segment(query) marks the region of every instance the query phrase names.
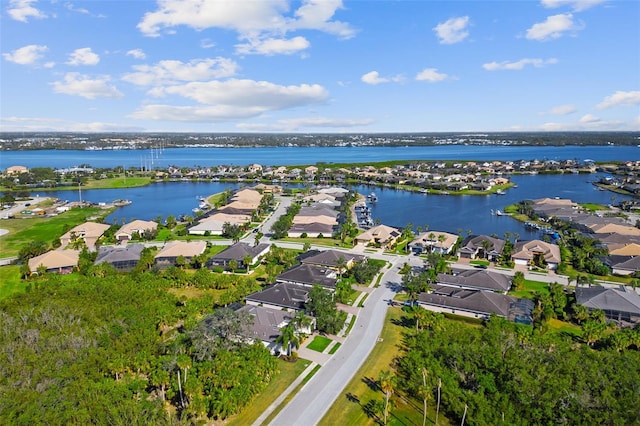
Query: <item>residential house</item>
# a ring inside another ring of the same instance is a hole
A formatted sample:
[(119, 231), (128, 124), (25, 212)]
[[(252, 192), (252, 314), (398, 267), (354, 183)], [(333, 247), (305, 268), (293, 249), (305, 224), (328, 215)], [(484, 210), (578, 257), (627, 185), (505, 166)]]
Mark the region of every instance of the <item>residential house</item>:
[(36, 257), (29, 259), (28, 264), (31, 273), (37, 273), (38, 268), (42, 266), (46, 268), (46, 272), (63, 274), (67, 274), (73, 272), (74, 268), (77, 267), (80, 253), (78, 250), (67, 250), (60, 248), (55, 250), (52, 250)]
[(513, 322), (525, 324), (532, 324), (532, 315), (534, 304), (530, 299), (521, 299), (511, 296), (490, 291), (477, 291), (437, 285), (431, 293), (420, 293), (417, 301), (419, 306), (434, 312), (448, 313), (471, 318), (487, 319), (494, 315), (507, 319)]
[(296, 238), (307, 237), (313, 238), (317, 238), (321, 236), (326, 237), (330, 237), (334, 234), (335, 225), (316, 222), (311, 223), (294, 223), (287, 232), (288, 237)]
[(409, 245), (409, 249), (416, 254), (420, 254), (424, 252), (431, 252), (443, 254), (450, 254), (454, 247), (458, 239), (457, 235), (444, 232), (430, 231), (424, 232), (417, 235)]
[(632, 256), (616, 255), (611, 255), (611, 254), (603, 259), (603, 263), (609, 267), (612, 274), (619, 275), (628, 276), (640, 271), (640, 256), (636, 255)]
[(357, 244), (379, 246), (385, 248), (391, 248), (397, 241), (401, 234), (400, 230), (396, 228), (381, 224), (373, 227), (359, 235), (355, 239)]
[(281, 282), (277, 282), (262, 290), (249, 295), (245, 298), (246, 304), (258, 305), (275, 309), (290, 311), (301, 311), (305, 309), (305, 305), (309, 300), (309, 287), (296, 284)]
[(591, 310), (600, 310), (604, 311), (606, 318), (621, 325), (631, 325), (640, 323), (640, 295), (633, 289), (625, 286), (621, 286), (617, 288), (610, 288), (597, 286), (591, 287), (577, 287), (575, 293), (577, 302)]
[(349, 269), (359, 262), (366, 259), (366, 257), (362, 255), (358, 255), (331, 249), (320, 251), (316, 250), (308, 252), (300, 256), (300, 262), (304, 264), (317, 266), (323, 268), (330, 268), (335, 270), (344, 269)]
[(144, 244), (130, 244), (122, 246), (103, 246), (99, 247), (96, 259), (94, 263), (96, 265), (103, 263), (107, 263), (112, 265), (116, 270), (124, 272), (128, 272), (134, 269), (137, 265), (140, 259), (142, 251), (144, 248)]
[(466, 238), (461, 244), (459, 251), (459, 256), (462, 258), (474, 259), (479, 258), (483, 259), (485, 258), (491, 261), (497, 260), (502, 253), (505, 243), (505, 241), (501, 239), (492, 237), (485, 235), (473, 235)]
[(337, 283), (337, 275), (335, 270), (328, 268), (323, 268), (311, 265), (300, 264), (291, 268), (277, 276), (276, 281), (280, 282), (296, 284), (308, 287), (312, 287), (315, 285), (319, 285), (331, 291), (335, 291)]
[[(222, 267), (228, 267), (230, 262), (235, 261), (239, 269), (247, 269), (252, 265), (259, 261), (260, 258), (270, 251), (271, 245), (269, 244), (260, 244), (255, 246), (242, 242), (238, 242), (213, 256), (208, 260), (207, 265), (209, 267), (221, 266)], [(249, 264), (245, 264), (245, 259), (249, 259)]]
[(95, 245), (99, 238), (103, 235), (105, 231), (109, 229), (110, 225), (93, 222), (86, 222), (73, 228), (60, 237), (61, 247), (63, 248), (78, 239), (82, 239), (89, 250), (95, 249)]
[(556, 270), (561, 261), (560, 249), (557, 245), (538, 240), (531, 240), (529, 241), (520, 241), (516, 243), (512, 253), (512, 259), (516, 265), (532, 265), (541, 263), (543, 260), (549, 270)]
[(491, 291), (506, 294), (510, 289), (512, 285), (512, 280), (508, 275), (482, 270), (465, 270), (455, 275), (441, 273), (437, 275), (437, 285), (472, 290), (478, 290)]
[(118, 242), (125, 243), (133, 239), (134, 234), (136, 234), (140, 237), (144, 237), (145, 233), (154, 232), (157, 230), (158, 224), (153, 221), (136, 220), (124, 225), (116, 232), (115, 237)]
[(204, 253), (207, 247), (205, 241), (170, 241), (155, 255), (155, 264), (160, 267), (164, 267), (175, 266), (178, 257), (183, 257), (188, 262), (190, 262), (192, 258)]
[[(271, 308), (253, 305), (246, 305), (237, 310), (240, 312), (246, 312), (252, 317), (253, 321), (251, 325), (243, 333), (242, 338), (246, 340), (255, 341), (260, 341), (273, 355), (286, 352), (286, 349), (276, 342), (281, 333), (281, 329), (289, 324), (294, 318), (294, 314), (290, 312)], [(306, 334), (310, 334), (315, 327), (315, 322), (312, 317), (311, 325), (296, 331)]]

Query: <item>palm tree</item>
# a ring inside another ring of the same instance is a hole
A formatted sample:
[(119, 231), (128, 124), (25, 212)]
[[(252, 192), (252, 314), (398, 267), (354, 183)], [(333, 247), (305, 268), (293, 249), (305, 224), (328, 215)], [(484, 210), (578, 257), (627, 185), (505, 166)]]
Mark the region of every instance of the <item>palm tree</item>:
[(346, 266), (346, 262), (344, 258), (342, 256), (337, 259), (337, 263), (336, 265), (338, 269), (339, 278), (341, 279), (342, 277), (343, 271)]
[(437, 406), (436, 411), (435, 426), (438, 426), (439, 410), (440, 406), (441, 394), (441, 378), (438, 379), (437, 396)]
[(394, 392), (394, 380), (393, 376), (389, 370), (380, 372), (379, 379), (379, 383), (380, 387), (385, 395), (384, 418), (384, 424), (386, 425), (387, 423), (389, 407), (390, 398)]
[(416, 326), (416, 331), (420, 331), (427, 317), (427, 310), (419, 306), (413, 306), (412, 310), (413, 316), (415, 320)]
[(423, 426), (427, 425), (426, 424), (427, 412), (427, 402), (431, 397), (430, 390), (426, 382), (427, 372), (426, 368), (422, 368), (422, 384), (417, 392), (421, 395), (423, 399)]
[(281, 344), (283, 348), (286, 346), (286, 352), (287, 356), (291, 356), (291, 348), (292, 346), (298, 349), (300, 341), (297, 335), (295, 326), (292, 321), (288, 324), (280, 329), (281, 334), (277, 337), (276, 342)]

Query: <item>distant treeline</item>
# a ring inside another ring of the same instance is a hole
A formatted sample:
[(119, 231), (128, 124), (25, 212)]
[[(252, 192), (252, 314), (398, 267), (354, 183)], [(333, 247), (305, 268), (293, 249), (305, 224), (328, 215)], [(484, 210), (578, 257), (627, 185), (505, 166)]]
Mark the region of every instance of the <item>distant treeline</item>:
[(517, 145), (552, 146), (575, 145), (637, 145), (640, 141), (640, 134), (636, 132), (532, 132), (478, 133), (403, 133), (317, 134), (253, 134), (231, 133), (73, 133), (20, 132), (13, 133), (0, 133), (0, 150), (75, 149), (101, 149), (113, 147), (123, 147), (144, 149), (156, 147), (219, 146), (233, 147), (274, 146), (417, 146), (444, 145)]

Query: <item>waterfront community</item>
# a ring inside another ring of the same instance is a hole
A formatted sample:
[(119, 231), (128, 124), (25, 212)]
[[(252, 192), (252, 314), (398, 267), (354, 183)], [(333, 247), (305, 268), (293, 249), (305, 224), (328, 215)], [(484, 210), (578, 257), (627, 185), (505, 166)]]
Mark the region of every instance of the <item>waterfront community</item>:
[[(617, 364), (637, 355), (640, 314), (637, 205), (635, 201), (638, 164), (634, 161), (603, 162), (572, 160), (408, 161), (361, 164), (274, 166), (253, 163), (243, 166), (96, 169), (89, 165), (57, 169), (12, 165), (3, 170), (3, 218), (9, 232), (0, 237), (9, 266), (2, 266), (4, 325), (15, 324), (19, 317), (32, 322), (21, 307), (30, 299), (38, 315), (64, 322), (77, 315), (84, 339), (66, 348), (84, 356), (103, 351), (106, 364), (85, 367), (101, 374), (100, 386), (128, 389), (123, 406), (131, 417), (161, 423), (173, 420), (266, 424), (330, 424), (338, 418), (358, 418), (357, 423), (384, 422), (388, 415), (450, 423), (465, 416), (471, 424), (482, 424), (495, 409), (489, 399), (482, 402), (475, 396), (483, 383), (466, 390), (465, 380), (454, 380), (440, 361), (410, 361), (413, 354), (436, 349), (441, 339), (461, 337), (478, 325), (505, 333), (526, 333), (533, 346), (523, 345), (516, 355), (523, 359), (550, 344), (562, 351), (566, 363), (578, 362), (560, 347), (584, 346), (595, 364), (601, 356)], [(444, 199), (512, 200), (491, 213), (532, 232), (471, 232), (472, 224), (439, 230), (421, 222), (395, 226), (375, 217), (388, 191), (398, 191), (429, 199), (434, 208)], [(194, 197), (191, 214), (169, 214), (108, 221), (107, 216), (137, 203), (123, 198), (95, 204), (87, 197), (110, 189), (89, 189), (93, 183), (109, 183), (105, 186), (143, 185), (180, 190), (184, 184), (227, 185), (221, 191)], [(18, 371), (46, 394), (54, 389), (43, 382), (60, 383), (61, 378), (18, 368), (28, 352), (25, 337), (40, 327), (5, 333), (6, 377), (1, 389), (18, 395), (14, 403), (1, 405), (2, 412), (19, 422), (19, 410), (40, 408), (43, 418), (66, 418), (70, 423), (86, 417), (52, 411), (29, 398), (30, 385), (16, 387)], [(593, 192), (579, 195), (610, 201), (598, 203), (551, 196), (515, 201), (508, 195), (524, 187), (513, 182), (520, 177), (588, 177)], [(100, 289), (108, 297), (96, 303), (108, 311), (117, 297), (122, 307), (113, 319), (121, 331), (104, 334), (82, 328), (94, 316), (72, 304)], [(613, 409), (602, 419), (634, 419), (638, 413), (621, 408), (637, 401), (638, 394), (626, 392), (606, 401)], [(540, 422), (568, 411), (558, 408), (533, 414), (522, 401), (512, 400), (511, 422), (526, 416)], [(236, 369), (240, 357), (263, 372), (257, 377), (223, 375)], [(85, 409), (106, 423), (125, 412), (106, 412), (100, 407), (109, 397)], [(395, 339), (384, 342), (390, 327), (414, 340), (403, 350)], [(135, 294), (148, 300), (136, 315), (123, 300)], [(625, 379), (609, 376), (624, 390), (639, 372), (634, 368)], [(46, 350), (50, 340), (29, 338), (35, 349)], [(368, 377), (372, 384), (363, 390), (349, 378)], [(78, 201), (64, 201), (49, 194), (77, 194)], [(142, 396), (150, 402), (143, 415), (137, 401)], [(82, 381), (74, 381), (80, 395), (90, 391)], [(120, 342), (108, 351), (97, 339)], [(546, 404), (557, 404), (555, 394), (547, 389)], [(156, 331), (144, 344), (135, 335)], [(282, 386), (270, 399), (265, 388)], [(593, 406), (575, 401), (583, 414)], [(407, 329), (384, 320), (387, 313)], [(473, 351), (499, 350), (494, 344)], [(63, 370), (78, 365), (70, 357)], [(493, 381), (510, 386), (507, 376)], [(74, 398), (64, 386), (64, 399)], [(424, 382), (428, 393), (416, 390)], [(590, 396), (602, 402), (599, 391)]]

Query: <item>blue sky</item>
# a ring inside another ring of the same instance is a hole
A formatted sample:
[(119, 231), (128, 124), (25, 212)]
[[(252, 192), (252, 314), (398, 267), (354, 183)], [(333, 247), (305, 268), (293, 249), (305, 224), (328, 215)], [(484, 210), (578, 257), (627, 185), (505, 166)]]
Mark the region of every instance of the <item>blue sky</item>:
[(419, 1), (259, 0), (207, 0), (69, 1), (3, 0), (0, 21), (0, 131), (150, 131), (347, 133), (354, 132), (439, 132), (640, 130), (640, 2), (589, 0), (493, 1)]

